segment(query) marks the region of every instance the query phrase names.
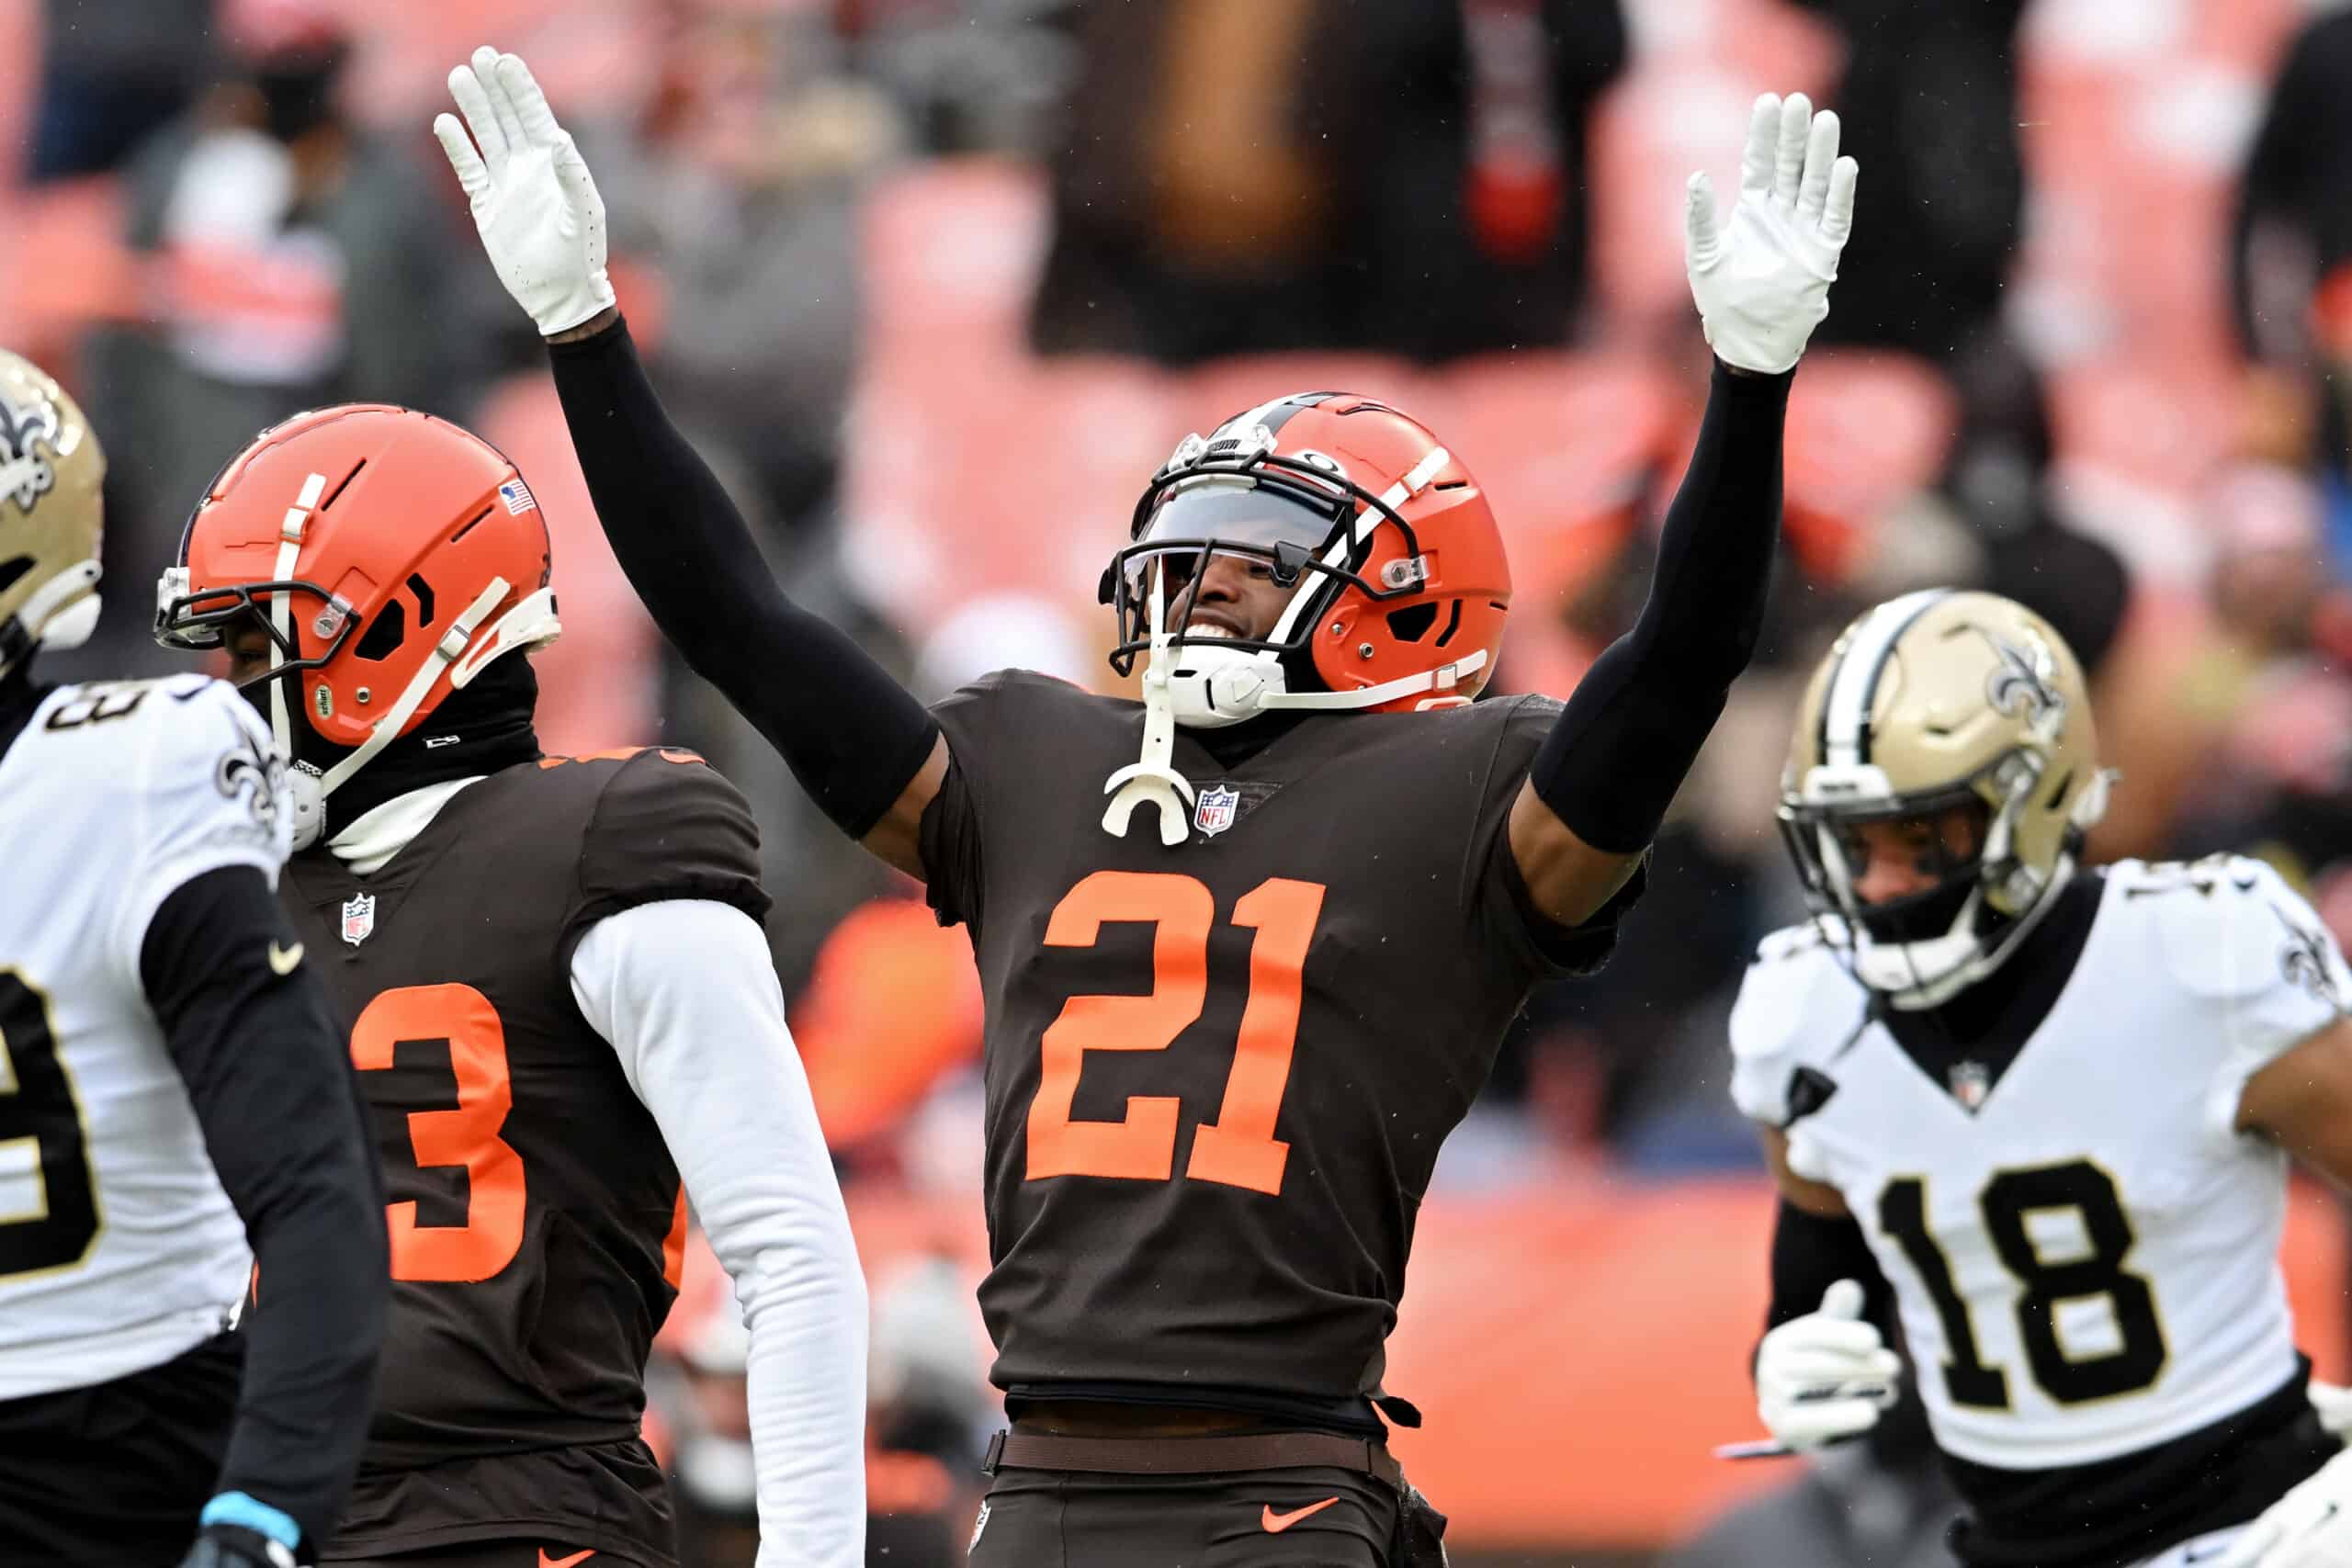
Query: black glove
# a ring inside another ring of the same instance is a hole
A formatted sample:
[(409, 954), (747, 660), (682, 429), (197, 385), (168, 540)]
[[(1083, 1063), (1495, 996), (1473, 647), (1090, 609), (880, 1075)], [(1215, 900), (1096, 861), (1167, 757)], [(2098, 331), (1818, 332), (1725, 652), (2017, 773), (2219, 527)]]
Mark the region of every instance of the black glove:
[(218, 1523), (203, 1527), (178, 1568), (294, 1568), (298, 1559), (285, 1545), (257, 1531), (236, 1525)]

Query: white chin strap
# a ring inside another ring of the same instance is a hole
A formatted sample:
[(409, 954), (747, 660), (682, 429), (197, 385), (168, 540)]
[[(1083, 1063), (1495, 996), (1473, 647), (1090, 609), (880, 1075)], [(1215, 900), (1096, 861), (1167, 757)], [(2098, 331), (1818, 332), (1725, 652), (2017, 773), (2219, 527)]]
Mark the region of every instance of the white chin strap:
[(1439, 693), (1440, 706), (1464, 679), (1486, 667), (1487, 653), (1480, 649), (1456, 661), (1388, 682), (1347, 692), (1289, 693), (1278, 654), (1268, 651), (1219, 648), (1214, 640), (1187, 643), (1179, 652), (1183, 664), (1170, 676), (1168, 690), (1176, 723), (1186, 728), (1220, 728), (1273, 710), (1343, 711), (1368, 708), (1425, 693)]
[[(495, 577), (449, 626), (399, 696), (361, 743), (322, 775), (298, 764), (288, 774), (294, 803), (294, 850), (300, 851), (317, 840), (324, 828), (324, 800), (398, 738), (446, 669), (450, 670), (452, 687), (462, 688), (493, 655), (551, 640), (557, 631), (551, 591), (539, 590), (503, 616), (477, 646), (476, 635), (493, 608), (508, 594), (511, 585), (502, 577)], [(282, 680), (273, 682), (273, 722), (283, 718)]]

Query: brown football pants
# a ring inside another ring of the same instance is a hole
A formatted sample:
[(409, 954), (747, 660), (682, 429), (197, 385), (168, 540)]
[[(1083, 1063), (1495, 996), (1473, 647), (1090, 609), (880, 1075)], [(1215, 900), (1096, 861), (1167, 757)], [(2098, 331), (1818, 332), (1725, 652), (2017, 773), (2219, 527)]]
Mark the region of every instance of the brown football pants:
[(976, 1524), (968, 1568), (1395, 1568), (1390, 1548), (1398, 1529), (1399, 1499), (1392, 1488), (1370, 1475), (1341, 1468), (1303, 1468), (1201, 1475), (1149, 1476), (1006, 1468), (997, 1472)]

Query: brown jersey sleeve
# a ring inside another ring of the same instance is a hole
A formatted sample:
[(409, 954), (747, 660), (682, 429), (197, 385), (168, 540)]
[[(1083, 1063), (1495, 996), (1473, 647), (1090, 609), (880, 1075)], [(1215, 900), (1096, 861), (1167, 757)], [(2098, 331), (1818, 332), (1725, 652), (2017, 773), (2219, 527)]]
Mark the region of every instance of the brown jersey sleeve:
[(673, 899), (715, 900), (739, 908), (756, 921), (763, 921), (771, 904), (761, 880), (758, 829), (741, 793), (693, 752), (665, 748), (639, 750), (622, 759), (556, 762), (558, 766), (607, 769), (581, 845), (576, 891), (562, 925), (557, 957), (567, 966), (573, 949), (597, 921), (639, 905)]
[(919, 846), (926, 874), (927, 899), (942, 925), (977, 924), (981, 916), (983, 818), (998, 785), (1000, 759), (1019, 756), (1028, 750), (1018, 732), (1021, 708), (1036, 705), (1023, 700), (1039, 686), (1061, 684), (1015, 671), (1001, 671), (986, 675), (939, 702), (930, 710), (949, 745), (951, 761), (939, 793), (923, 814)]
[(1563, 705), (1542, 695), (1498, 699), (1498, 738), (1471, 851), (1479, 879), (1474, 911), (1483, 937), (1495, 943), (1532, 980), (1585, 976), (1598, 972), (1614, 953), (1621, 920), (1646, 887), (1648, 852), (1626, 884), (1587, 920), (1572, 928), (1556, 923), (1536, 907), (1510, 845), (1508, 826), (1510, 811), (1534, 756)]

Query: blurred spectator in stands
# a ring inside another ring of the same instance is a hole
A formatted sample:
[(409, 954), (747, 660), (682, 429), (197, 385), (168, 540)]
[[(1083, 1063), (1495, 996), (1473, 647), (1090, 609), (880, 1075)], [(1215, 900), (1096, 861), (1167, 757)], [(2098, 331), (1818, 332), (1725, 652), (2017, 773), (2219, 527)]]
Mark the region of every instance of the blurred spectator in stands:
[(30, 152), (23, 173), (32, 181), (61, 179), (111, 170), (152, 133), (187, 110), (207, 85), (213, 63), (209, 37), (215, 0), (45, 0), (41, 68)]
[(2183, 814), (2177, 848), (2187, 855), (2225, 851), (2259, 854), (2309, 889), (2332, 927), (2352, 930), (2352, 593), (2327, 571), (2321, 497), (2309, 479), (2286, 469), (2248, 464), (2218, 481), (2204, 508), (2216, 552), (2208, 584), (2212, 626), (2194, 660), (2183, 660), (2177, 704), (2189, 755), (2178, 790)]
[(1080, 0), (836, 0), (836, 22), (854, 43), (858, 68), (889, 87), (912, 119), (916, 145), (926, 154), (994, 152), (1041, 157), (1073, 83), (1077, 55), (1064, 25)]
[(1905, 1379), (1900, 1402), (1861, 1439), (1831, 1447), (1800, 1461), (1805, 1473), (1775, 1491), (1733, 1508), (1694, 1539), (1660, 1560), (1668, 1568), (1957, 1568), (1946, 1537), (1961, 1505), (1942, 1474), (1914, 1379)]
[(979, 1470), (989, 1433), (1001, 1424), (1001, 1405), (986, 1382), (987, 1344), (970, 1279), (945, 1257), (914, 1257), (902, 1261), (875, 1283), (869, 1361), (868, 1559), (898, 1568), (952, 1568), (963, 1559), (980, 1498)]
[(1625, 62), (1627, 41), (1618, 0), (1137, 0), (1077, 9), (1080, 68), (1070, 119), (1052, 160), (1057, 231), (1033, 318), (1034, 341), (1045, 353), (1127, 352), (1178, 365), (1237, 352), (1343, 348), (1430, 359), (1567, 341), (1586, 289), (1587, 113)]
[(1815, 337), (1816, 345), (1838, 343), (1899, 347), (1939, 360), (1978, 334), (1997, 314), (2018, 233), (2025, 180), (2018, 134), (2016, 34), (2027, 0), (1791, 0), (1838, 27), (1849, 49), (1842, 78), (1824, 97), (1840, 115), (1848, 145), (1868, 150), (1869, 221), (1858, 225), (1841, 263), (1837, 308)]
[(678, 1309), (693, 1317), (673, 1338), (677, 1372), (676, 1396), (668, 1413), (672, 1444), (669, 1461), (682, 1561), (702, 1568), (751, 1568), (758, 1553), (757, 1470), (751, 1438), (747, 1382), (749, 1338), (730, 1286), (722, 1280), (707, 1306), (681, 1298)]
[(2295, 465), (2315, 462), (2326, 479), (2335, 523), (2334, 552), (2343, 558), (2352, 547), (2352, 491), (2346, 479), (2352, 450), (2352, 10), (2335, 6), (2308, 21), (2287, 52), (2244, 175), (2233, 236), (2231, 276), (2233, 302), (2243, 349), (2256, 366), (2253, 400), (2258, 422), (2249, 435), (2256, 455)]
[(864, 180), (897, 154), (904, 137), (894, 110), (880, 93), (831, 73), (827, 31), (816, 17), (716, 0), (665, 0), (669, 42), (653, 94), (630, 124), (595, 127), (585, 136), (611, 214), (617, 283), (672, 411), (705, 449), (722, 445), (762, 490), (769, 513), (789, 531), (820, 516), (831, 497), (861, 320), (856, 203)]
[[(350, 46), (333, 8), (320, 0), (229, 0), (221, 18), (232, 73), (188, 118), (159, 132), (129, 166), (128, 243), (147, 260), (151, 295), (142, 326), (93, 346), (96, 412), (122, 453), (123, 510), (109, 513), (108, 558), (119, 581), (142, 581), (169, 552), (181, 523), (223, 460), (261, 429), (307, 407), (360, 398), (462, 416), (483, 381), (493, 276), (456, 243), (449, 207), (405, 147), (360, 129), (345, 114), (336, 94)], [(146, 613), (131, 593), (109, 600), (107, 631), (120, 634), (125, 658), (146, 660)]]

